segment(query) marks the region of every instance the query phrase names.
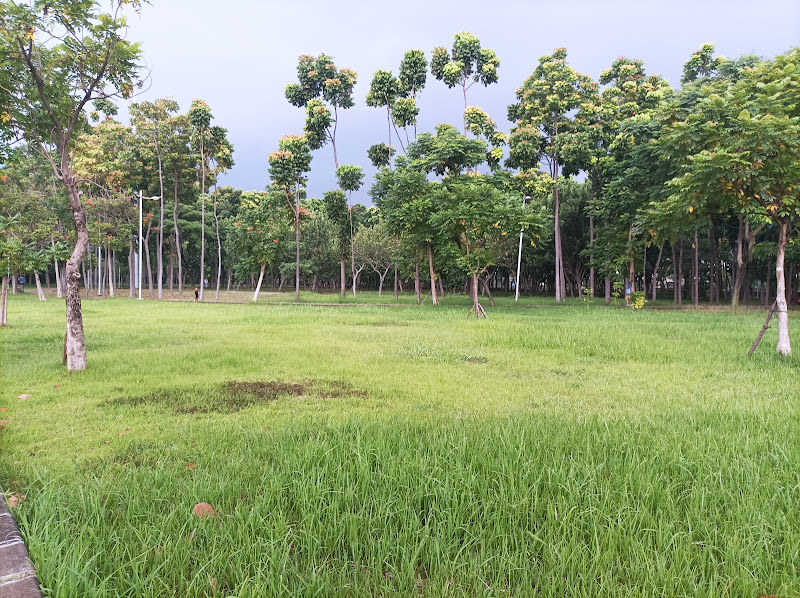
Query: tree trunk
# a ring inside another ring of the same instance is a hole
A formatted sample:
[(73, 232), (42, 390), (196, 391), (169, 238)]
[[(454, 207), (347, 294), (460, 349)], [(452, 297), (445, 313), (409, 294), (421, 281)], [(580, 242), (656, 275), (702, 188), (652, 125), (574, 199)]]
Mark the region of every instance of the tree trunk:
[(202, 302), (204, 298), (205, 276), (205, 165), (203, 134), (201, 131), (200, 138), (201, 168), (201, 245), (200, 268), (199, 298)]
[[(762, 300), (762, 305), (766, 306), (770, 305), (769, 298), (770, 300), (771, 282), (771, 272), (772, 272), (768, 259), (767, 266), (767, 277), (763, 295)], [(777, 267), (777, 261), (776, 263), (776, 269)]]
[[(394, 297), (396, 301), (399, 297), (398, 285), (399, 286), (398, 270), (398, 266), (396, 260), (394, 263)], [(394, 245), (395, 253), (396, 255), (398, 244), (398, 240), (396, 236), (394, 240)]]
[(44, 293), (42, 287), (39, 275), (38, 270), (34, 270), (33, 272), (36, 285), (38, 297), (40, 301), (47, 301)]
[(158, 169), (160, 189), (159, 204), (159, 221), (157, 257), (157, 266), (158, 270), (157, 283), (157, 293), (158, 299), (163, 299), (163, 254), (164, 238), (163, 234), (164, 230), (164, 192), (163, 169), (160, 147), (158, 143), (157, 132), (156, 126), (155, 146), (158, 163)]
[(605, 301), (606, 305), (609, 305), (611, 301), (611, 281), (610, 277), (606, 276), (604, 281)]
[(344, 298), (346, 293), (346, 281), (345, 264), (345, 260), (344, 256), (341, 256), (340, 263), (341, 268), (340, 277), (340, 287), (341, 297)]
[(228, 265), (227, 272), (227, 285), (226, 290), (229, 291), (231, 290), (232, 278), (232, 267)]
[(662, 257), (663, 251), (663, 242), (659, 248), (659, 252), (652, 276), (652, 301), (655, 302), (657, 297), (657, 280), (660, 263)]
[(744, 234), (744, 216), (739, 214), (739, 227), (736, 245), (736, 267), (734, 285), (731, 294), (731, 308), (734, 312), (739, 308), (740, 296), (743, 282), (744, 260), (743, 246)]
[(175, 244), (178, 266), (178, 281), (179, 297), (182, 298), (183, 294), (183, 285), (184, 279), (182, 267), (182, 253), (178, 222), (178, 185), (177, 172), (176, 174), (174, 184), (173, 224), (174, 226), (175, 240)]
[(417, 301), (419, 305), (421, 302), (421, 291), (420, 286), (419, 265), (417, 261), (415, 264), (415, 289)]
[(260, 292), (261, 287), (264, 275), (266, 263), (261, 263), (260, 274), (258, 280), (253, 297), (253, 302), (257, 302), (258, 296)]
[[(152, 220), (148, 224), (148, 229), (146, 234), (143, 239), (145, 252), (147, 272), (147, 278), (150, 298), (152, 299), (154, 295), (153, 290), (153, 274), (151, 265), (151, 261), (149, 243), (149, 237), (151, 230)], [(201, 290), (200, 294), (202, 300), (202, 275), (201, 278)], [(108, 260), (108, 254), (106, 259)]]
[(299, 211), (300, 207), (299, 200), (299, 189), (295, 189), (295, 216), (296, 238), (296, 261), (295, 286), (296, 302), (300, 300), (299, 294), (300, 286), (300, 247), (299, 243), (300, 235), (300, 215)]
[(111, 257), (112, 253), (109, 245), (107, 242), (106, 247), (106, 254), (107, 274), (109, 293), (109, 297), (115, 297), (114, 281), (113, 260)]
[(555, 234), (555, 296), (556, 302), (562, 302), (565, 298), (565, 277), (563, 267), (560, 221), (560, 202), (557, 182), (558, 170), (556, 164), (554, 179), (556, 183), (553, 190)]
[(2, 285), (0, 289), (0, 326), (8, 326), (7, 312), (8, 290), (8, 274), (3, 274), (2, 279)]
[(778, 336), (777, 351), (779, 354), (787, 356), (791, 354), (791, 350), (788, 325), (788, 308), (785, 289), (784, 264), (785, 258), (785, 252), (788, 240), (788, 224), (785, 220), (781, 220), (779, 224), (779, 235), (778, 248), (776, 260), (776, 283), (777, 287), (776, 300), (776, 307), (778, 318)]
[(484, 291), (489, 298), (490, 304), (491, 307), (495, 307), (495, 303), (488, 284), (485, 278), (479, 277), (479, 281)]
[[(589, 279), (590, 295), (593, 299), (595, 296), (595, 278), (594, 257), (593, 252), (590, 255), (590, 264)], [(593, 248), (594, 242), (594, 221), (593, 216), (590, 216), (590, 248), (594, 249)], [(593, 196), (593, 190), (592, 192), (592, 198)], [(519, 284), (519, 281), (516, 282)]]
[(683, 297), (683, 258), (684, 244), (682, 238), (679, 244), (678, 259), (678, 296), (677, 294), (678, 301), (678, 305), (682, 305)]
[(436, 279), (434, 270), (433, 259), (433, 255), (432, 246), (430, 241), (428, 241), (427, 244), (428, 261), (429, 265), (429, 270), (431, 285), (431, 291), (432, 301), (433, 305), (439, 305), (436, 287)]
[(219, 300), (220, 290), (220, 284), (222, 269), (222, 258), (221, 241), (219, 231), (219, 221), (217, 209), (217, 188), (215, 182), (214, 189), (214, 201), (213, 205), (215, 225), (215, 230), (218, 253), (217, 275), (216, 286), (216, 299)]
[(629, 224), (628, 249), (628, 255), (629, 259), (628, 272), (628, 279), (632, 294), (636, 289), (635, 282), (635, 269), (633, 249), (632, 245), (633, 229), (633, 224)]
[(695, 231), (694, 236), (693, 276), (693, 302), (695, 307), (698, 307), (699, 301), (699, 240), (697, 231)]
[(135, 289), (136, 280), (135, 265), (136, 257), (135, 259), (134, 242), (132, 236), (129, 243), (129, 254), (128, 258), (129, 270), (129, 297), (132, 298), (136, 296)]
[(80, 276), (79, 266), (85, 255), (88, 244), (88, 233), (85, 216), (83, 212), (77, 187), (74, 182), (69, 164), (62, 159), (62, 174), (70, 199), (70, 206), (77, 234), (75, 247), (66, 265), (65, 279), (66, 295), (66, 330), (64, 352), (64, 362), (69, 372), (87, 369), (87, 360), (82, 315), (80, 292)]

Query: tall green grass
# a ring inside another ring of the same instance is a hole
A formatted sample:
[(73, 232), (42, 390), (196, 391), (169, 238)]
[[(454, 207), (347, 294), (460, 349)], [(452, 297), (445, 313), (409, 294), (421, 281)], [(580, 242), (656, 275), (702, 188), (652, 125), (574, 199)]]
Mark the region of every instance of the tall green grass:
[[(0, 484), (27, 497), (16, 513), (48, 596), (593, 596), (800, 596), (800, 437), (798, 431), (798, 360), (775, 357), (773, 329), (752, 359), (745, 355), (764, 318), (762, 313), (625, 310), (596, 305), (489, 310), (490, 321), (467, 320), (463, 307), (226, 305), (109, 300), (84, 302), (90, 369), (70, 376), (59, 367), (64, 304), (12, 296), (9, 313), (12, 328), (0, 332), (5, 430), (0, 433)], [(191, 516), (194, 503), (210, 502), (218, 514), (202, 520)]]

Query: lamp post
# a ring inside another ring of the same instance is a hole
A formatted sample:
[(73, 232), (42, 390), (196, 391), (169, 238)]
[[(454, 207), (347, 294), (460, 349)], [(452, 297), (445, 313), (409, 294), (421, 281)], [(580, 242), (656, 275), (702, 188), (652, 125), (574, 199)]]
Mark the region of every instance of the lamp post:
[(139, 192), (139, 227), (138, 250), (138, 300), (142, 301), (142, 240), (143, 218), (143, 199), (151, 200), (160, 199), (160, 196), (147, 197), (143, 197), (141, 189)]
[[(521, 228), (519, 241), (518, 258), (517, 269), (516, 273), (515, 296), (515, 302), (517, 302), (519, 298), (520, 277), (521, 261), (521, 257), (523, 237), (523, 230), (525, 229)], [(524, 211), (527, 196), (523, 196), (523, 201), (522, 206)]]

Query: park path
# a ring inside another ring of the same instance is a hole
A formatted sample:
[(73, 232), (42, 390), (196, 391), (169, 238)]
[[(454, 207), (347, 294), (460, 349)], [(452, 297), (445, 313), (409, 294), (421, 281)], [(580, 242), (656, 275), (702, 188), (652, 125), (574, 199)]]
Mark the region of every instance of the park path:
[(5, 496), (0, 488), (0, 598), (41, 598), (41, 594), (34, 568), (15, 522), (12, 516)]

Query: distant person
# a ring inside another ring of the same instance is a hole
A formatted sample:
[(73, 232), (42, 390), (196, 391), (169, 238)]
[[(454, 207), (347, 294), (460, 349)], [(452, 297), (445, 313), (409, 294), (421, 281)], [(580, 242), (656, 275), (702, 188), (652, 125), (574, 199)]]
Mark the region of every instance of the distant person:
[(631, 296), (631, 286), (630, 282), (626, 282), (625, 295), (626, 306), (629, 307), (631, 306), (630, 300)]
[(194, 303), (197, 303), (199, 299), (199, 287), (195, 287), (194, 292)]
[(208, 288), (209, 283), (208, 278), (205, 278), (204, 281), (204, 288)]
[(20, 292), (24, 292), (25, 279), (25, 275), (20, 275), (18, 278), (18, 284)]

